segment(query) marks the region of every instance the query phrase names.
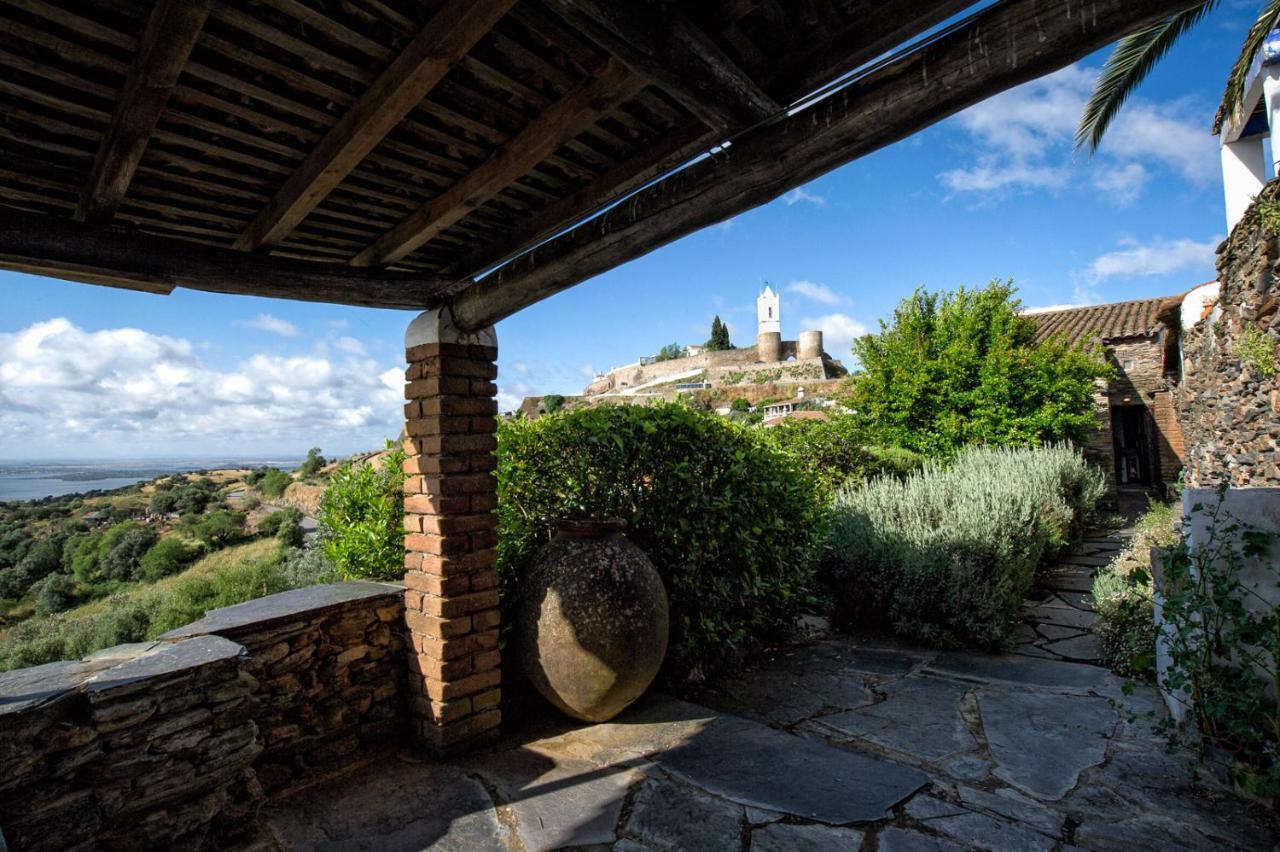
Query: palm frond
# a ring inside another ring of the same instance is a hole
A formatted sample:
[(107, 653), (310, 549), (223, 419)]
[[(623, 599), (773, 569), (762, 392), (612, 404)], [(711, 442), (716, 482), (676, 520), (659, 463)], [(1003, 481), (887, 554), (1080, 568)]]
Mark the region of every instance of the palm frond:
[[(1083, 114), (1076, 132), (1076, 147), (1086, 147), (1092, 153), (1096, 150), (1110, 125), (1125, 102), (1179, 38), (1199, 22), (1218, 5), (1219, 0), (1207, 0), (1201, 4), (1167, 18), (1122, 39), (1108, 57)], [(1272, 0), (1271, 4), (1280, 8), (1280, 0)]]
[(1269, 0), (1248, 32), (1238, 57), (1230, 73), (1219, 114), (1232, 120), (1238, 120), (1247, 82), (1247, 76), (1255, 57), (1261, 49), (1267, 37), (1280, 23), (1280, 0)]

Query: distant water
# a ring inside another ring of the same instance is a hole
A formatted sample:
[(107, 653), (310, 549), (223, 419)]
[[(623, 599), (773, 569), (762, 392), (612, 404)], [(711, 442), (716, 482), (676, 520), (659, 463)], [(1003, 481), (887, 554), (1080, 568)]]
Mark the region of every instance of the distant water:
[(297, 467), (302, 459), (246, 459), (209, 458), (205, 459), (171, 459), (132, 461), (86, 462), (0, 462), (0, 500), (30, 500), (85, 492), (93, 490), (111, 490), (150, 480), (161, 475), (202, 470), (271, 466), (289, 470)]

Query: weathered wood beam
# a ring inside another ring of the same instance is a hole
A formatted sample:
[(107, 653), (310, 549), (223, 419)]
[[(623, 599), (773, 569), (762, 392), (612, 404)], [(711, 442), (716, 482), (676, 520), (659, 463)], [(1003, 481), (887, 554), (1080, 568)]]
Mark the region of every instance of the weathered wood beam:
[(449, 266), (445, 273), (466, 280), (509, 259), (536, 242), (575, 224), (614, 200), (621, 197), (688, 160), (719, 140), (716, 135), (695, 124), (691, 123), (667, 132), (661, 143), (648, 146), (571, 193), (544, 207), (527, 219), (516, 223), (499, 238)]
[(445, 230), (545, 159), (566, 142), (588, 128), (600, 118), (636, 95), (648, 82), (636, 77), (620, 62), (609, 60), (597, 74), (548, 107), (525, 128), (486, 160), (440, 195), (411, 214), (351, 260), (353, 266), (380, 266), (399, 260)]
[(375, 272), (353, 269), (344, 265), (298, 261), (206, 246), (142, 233), (135, 228), (118, 225), (90, 225), (57, 218), (8, 213), (0, 215), (0, 268), (80, 282), (165, 294), (178, 287), (214, 292), (384, 308), (422, 309), (439, 302), (444, 282), (419, 275)]
[(80, 197), (75, 216), (80, 221), (97, 222), (111, 220), (124, 197), (153, 132), (216, 0), (157, 0), (138, 45), (135, 56), (116, 104), (114, 113)]
[(452, 300), (455, 319), (465, 330), (486, 327), (538, 301), (693, 232), (763, 204), (846, 163), (906, 137), (991, 96), (1064, 67), (1128, 33), (1195, 4), (1191, 0), (1008, 0), (979, 12), (966, 26), (882, 67), (838, 93), (782, 121), (741, 136), (730, 147), (642, 191), (605, 213), (547, 242), (458, 293)]
[(781, 107), (673, 4), (633, 0), (546, 0), (546, 5), (575, 30), (627, 65), (635, 74), (645, 77), (666, 91), (709, 128), (722, 132), (743, 128), (780, 115)]
[(450, 0), (424, 27), (310, 152), (302, 164), (289, 176), (266, 207), (255, 218), (237, 240), (235, 247), (245, 251), (279, 244), (437, 85), (450, 69), (468, 53), (512, 7), (516, 0)]

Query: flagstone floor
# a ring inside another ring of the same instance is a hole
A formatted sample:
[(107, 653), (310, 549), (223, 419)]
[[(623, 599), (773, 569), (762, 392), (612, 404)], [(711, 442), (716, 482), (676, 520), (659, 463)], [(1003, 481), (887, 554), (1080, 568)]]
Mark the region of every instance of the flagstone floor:
[(712, 684), (691, 703), (654, 693), (609, 724), (579, 726), (546, 713), (518, 721), (510, 738), (487, 753), (437, 764), (388, 754), (274, 805), (266, 814), (273, 836), (266, 846), (291, 850), (547, 850), (564, 848), (749, 852), (956, 850), (1278, 850), (1276, 828), (1266, 815), (1189, 771), (1186, 755), (1170, 754), (1141, 715), (1161, 711), (1158, 695), (1145, 686), (1126, 696), (1120, 679), (1095, 664), (1089, 624), (1082, 606), (1085, 578), (1121, 541), (1097, 536), (1045, 583), (1027, 612), (1036, 637), (1007, 656), (932, 652), (846, 637), (821, 638), (780, 651), (745, 674)]

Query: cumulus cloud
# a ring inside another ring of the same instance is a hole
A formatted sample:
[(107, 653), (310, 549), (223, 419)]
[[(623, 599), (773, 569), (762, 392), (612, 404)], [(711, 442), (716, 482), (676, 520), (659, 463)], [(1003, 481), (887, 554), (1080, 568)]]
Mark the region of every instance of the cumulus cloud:
[(246, 327), (255, 329), (269, 333), (287, 337), (294, 337), (300, 334), (299, 329), (292, 323), (286, 320), (278, 318), (268, 313), (262, 313), (249, 320), (244, 321), (240, 324)]
[(1214, 268), (1216, 246), (1223, 240), (1220, 235), (1205, 241), (1186, 239), (1169, 240), (1157, 239), (1145, 244), (1130, 240), (1123, 242), (1121, 248), (1095, 258), (1087, 268), (1085, 275), (1092, 282), (1118, 278), (1136, 278), (1184, 272), (1197, 276), (1197, 280), (1208, 280)]
[(869, 329), (866, 325), (846, 313), (831, 313), (821, 316), (801, 319), (801, 328), (805, 330), (818, 329), (824, 333), (824, 349), (834, 358), (848, 364), (852, 357), (851, 349), (853, 340), (868, 333)]
[(789, 283), (785, 288), (787, 292), (795, 293), (818, 303), (833, 306), (840, 304), (848, 300), (825, 284), (803, 280), (797, 280)]
[(788, 206), (794, 206), (795, 204), (803, 202), (811, 204), (816, 207), (825, 207), (827, 202), (825, 197), (809, 191), (801, 187), (797, 187), (782, 196), (782, 201)]
[(1151, 179), (1150, 166), (1161, 168), (1195, 185), (1206, 186), (1216, 178), (1218, 166), (1216, 141), (1204, 130), (1204, 115), (1184, 101), (1156, 103), (1139, 98), (1131, 99), (1116, 118), (1096, 157), (1074, 156), (1074, 132), (1097, 75), (1097, 69), (1073, 64), (1055, 73), (1000, 94), (961, 113), (954, 121), (972, 141), (972, 163), (942, 172), (938, 178), (952, 193), (993, 196), (1023, 191), (1052, 191), (1091, 186), (1120, 207), (1133, 203)]
[(189, 341), (126, 327), (89, 332), (60, 317), (0, 336), (0, 452), (27, 455), (35, 451), (136, 453), (150, 455), (158, 451), (193, 454), (326, 443), (353, 447), (374, 446), (382, 438), (397, 435), (402, 423), (403, 370), (353, 355), (341, 361), (318, 355), (252, 355), (232, 367), (218, 368), (204, 361)]
[(351, 355), (358, 356), (364, 355), (366, 350), (364, 346), (358, 339), (348, 336), (342, 336), (336, 341), (335, 345), (339, 350)]

